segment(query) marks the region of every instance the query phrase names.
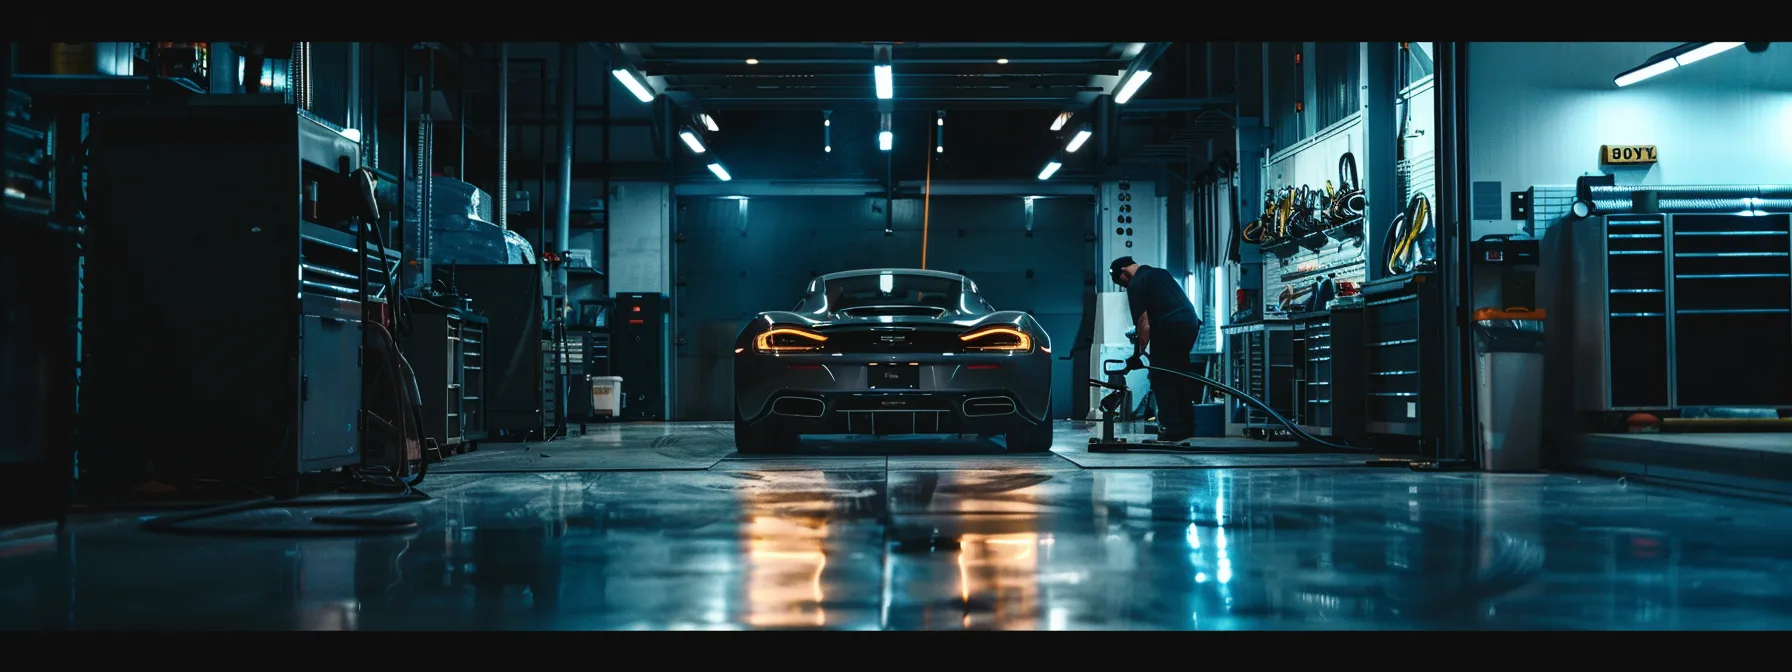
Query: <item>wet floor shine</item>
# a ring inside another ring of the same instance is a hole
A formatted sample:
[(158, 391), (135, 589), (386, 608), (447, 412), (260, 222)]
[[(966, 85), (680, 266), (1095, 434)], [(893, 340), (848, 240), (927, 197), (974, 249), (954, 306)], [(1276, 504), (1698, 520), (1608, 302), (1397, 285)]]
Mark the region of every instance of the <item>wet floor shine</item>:
[[(854, 454), (844, 457), (727, 458), (707, 469), (431, 475), (424, 485), (432, 500), (382, 508), (418, 518), (419, 532), (352, 539), (206, 538), (150, 534), (130, 522), (80, 524), (65, 538), (19, 536), (0, 542), (0, 625), (9, 629), (397, 630), (401, 629), (640, 630), (794, 628), (874, 629), (1233, 630), (1266, 629), (1792, 629), (1792, 540), (1783, 505), (1570, 475), (1520, 476), (1420, 473), (1363, 467), (1086, 469), (1058, 457), (890, 458)], [(243, 513), (241, 524), (304, 525), (316, 510)]]

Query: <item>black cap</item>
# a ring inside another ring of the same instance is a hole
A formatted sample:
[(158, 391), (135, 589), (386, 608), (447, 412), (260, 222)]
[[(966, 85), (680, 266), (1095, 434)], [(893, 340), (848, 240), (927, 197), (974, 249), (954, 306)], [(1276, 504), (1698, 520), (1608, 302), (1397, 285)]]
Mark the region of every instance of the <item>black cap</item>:
[(1113, 261), (1110, 265), (1110, 271), (1116, 271), (1135, 264), (1133, 258), (1129, 256), (1123, 256)]

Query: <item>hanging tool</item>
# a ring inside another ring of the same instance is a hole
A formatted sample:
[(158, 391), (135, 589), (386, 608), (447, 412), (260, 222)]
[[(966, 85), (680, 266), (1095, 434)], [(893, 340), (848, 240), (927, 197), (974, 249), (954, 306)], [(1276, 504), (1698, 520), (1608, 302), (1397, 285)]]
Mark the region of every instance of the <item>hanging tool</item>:
[(1430, 233), (1430, 202), (1423, 192), (1414, 194), (1404, 212), (1398, 214), (1390, 226), (1384, 243), (1386, 252), (1385, 266), (1391, 275), (1401, 275), (1412, 272), (1430, 260), (1422, 256), (1419, 241)]

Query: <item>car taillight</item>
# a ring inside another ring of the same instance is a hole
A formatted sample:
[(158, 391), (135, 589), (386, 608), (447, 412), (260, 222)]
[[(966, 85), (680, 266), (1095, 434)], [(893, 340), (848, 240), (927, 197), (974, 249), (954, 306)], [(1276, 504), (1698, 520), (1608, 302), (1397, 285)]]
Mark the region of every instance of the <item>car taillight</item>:
[(960, 339), (968, 350), (989, 352), (996, 351), (1031, 351), (1033, 347), (1033, 338), (1025, 332), (1013, 327), (1000, 326), (983, 328), (960, 335)]
[(766, 353), (815, 352), (821, 350), (828, 337), (808, 330), (789, 328), (774, 328), (756, 336), (754, 343), (756, 351)]

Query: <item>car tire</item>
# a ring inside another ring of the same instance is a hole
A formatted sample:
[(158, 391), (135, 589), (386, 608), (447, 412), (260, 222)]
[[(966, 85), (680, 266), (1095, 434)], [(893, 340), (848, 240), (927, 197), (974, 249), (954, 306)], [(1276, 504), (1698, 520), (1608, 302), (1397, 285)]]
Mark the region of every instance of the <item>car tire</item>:
[(737, 409), (734, 413), (734, 432), (737, 451), (741, 454), (765, 454), (794, 448), (797, 436), (783, 428), (776, 417), (767, 418), (759, 423), (750, 425), (744, 421)]
[(1005, 434), (1007, 453), (1040, 453), (1049, 452), (1053, 444), (1052, 415), (1049, 404), (1044, 415), (1039, 424), (1033, 424), (1016, 416), (1013, 427)]

